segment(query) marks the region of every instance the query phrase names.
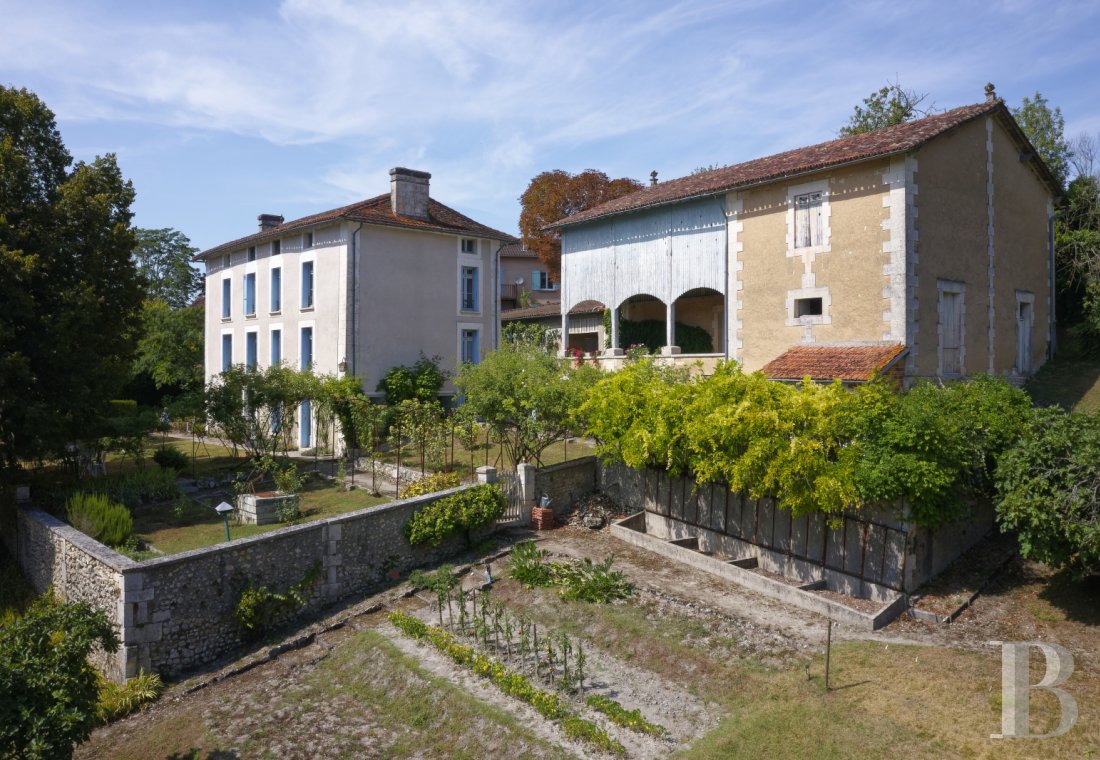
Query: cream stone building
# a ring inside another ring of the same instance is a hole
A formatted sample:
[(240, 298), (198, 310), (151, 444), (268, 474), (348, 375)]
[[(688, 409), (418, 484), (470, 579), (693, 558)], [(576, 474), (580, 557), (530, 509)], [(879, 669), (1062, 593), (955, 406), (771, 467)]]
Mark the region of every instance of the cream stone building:
[[(843, 363), (855, 380), (870, 374), (885, 355), (903, 363), (903, 379), (960, 377), (976, 373), (997, 373), (1018, 381), (1034, 372), (1049, 357), (1054, 333), (1052, 220), (1058, 185), (990, 84), (986, 101), (891, 127), (657, 184), (555, 223), (562, 233), (562, 329), (568, 333), (569, 311), (582, 302), (596, 301), (613, 311), (611, 342), (603, 362), (614, 367), (622, 352), (617, 333), (618, 316), (666, 320), (665, 355), (678, 356), (673, 325), (678, 321), (708, 330), (714, 353), (686, 358), (711, 363), (720, 358), (737, 359), (749, 372), (765, 368), (794, 347), (816, 346), (820, 351), (798, 351), (777, 364), (785, 373), (822, 379), (838, 376)], [(866, 347), (867, 372), (859, 372), (860, 347)]]
[[(390, 170), (390, 192), (361, 202), (287, 222), (280, 216), (260, 214), (258, 232), (204, 251), (195, 257), (206, 264), (205, 374), (207, 381), (234, 364), (263, 367), (281, 362), (296, 368), (313, 368), (317, 373), (360, 377), (369, 395), (389, 367), (416, 362), (421, 354), (441, 357), (444, 369), (453, 372), (462, 361), (478, 361), (484, 353), (496, 347), (499, 336), (498, 251), (514, 237), (478, 223), (429, 197), (430, 173), (399, 168)], [(308, 401), (298, 412), (298, 442), (301, 449), (314, 446), (316, 423)], [(443, 392), (455, 392), (449, 382)]]

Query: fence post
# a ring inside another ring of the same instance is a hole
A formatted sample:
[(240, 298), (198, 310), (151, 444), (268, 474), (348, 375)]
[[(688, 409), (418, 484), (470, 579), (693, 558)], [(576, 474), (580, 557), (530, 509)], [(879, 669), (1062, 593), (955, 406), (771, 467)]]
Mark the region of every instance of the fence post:
[(522, 463), (517, 466), (516, 476), (518, 481), (521, 503), (521, 517), (523, 526), (529, 524), (532, 516), (532, 510), (535, 505), (536, 494), (535, 483), (536, 467), (529, 463)]
[(477, 468), (477, 479), (480, 484), (497, 483), (497, 471), (495, 467), (487, 465)]

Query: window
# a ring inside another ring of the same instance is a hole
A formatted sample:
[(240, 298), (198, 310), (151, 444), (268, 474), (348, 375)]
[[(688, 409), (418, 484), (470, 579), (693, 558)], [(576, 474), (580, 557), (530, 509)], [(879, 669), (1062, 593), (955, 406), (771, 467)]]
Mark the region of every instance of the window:
[(256, 250), (254, 246), (250, 246), (247, 251), (247, 261), (251, 262), (256, 260)]
[(229, 268), (231, 265), (231, 257), (228, 253), (222, 256), (222, 268)]
[(556, 290), (557, 286), (551, 279), (549, 272), (534, 270), (532, 273), (532, 289), (545, 291)]
[(479, 332), (475, 329), (465, 329), (461, 331), (460, 344), (460, 354), (462, 363), (470, 363), (477, 364), (479, 356), (478, 346), (479, 340)]
[(807, 316), (819, 316), (823, 314), (823, 299), (819, 297), (817, 298), (805, 298), (795, 299), (794, 305), (796, 318)]
[(303, 241), (302, 245), (304, 249), (312, 248), (314, 244), (314, 235), (312, 231), (310, 231), (303, 234)]
[(271, 269), (270, 298), (270, 311), (273, 313), (279, 313), (281, 310), (281, 267), (275, 267)]
[(464, 267), (461, 270), (461, 309), (467, 311), (478, 311), (478, 267)]
[(313, 363), (313, 327), (302, 327), (300, 334), (300, 369), (304, 371), (310, 369)]
[(822, 196), (821, 192), (817, 192), (795, 196), (795, 248), (802, 248), (823, 245), (822, 202)]
[(222, 318), (227, 319), (231, 317), (231, 279), (227, 277), (222, 280)]
[(312, 425), (311, 402), (306, 400), (300, 404), (299, 425), (299, 447), (304, 450), (312, 447)]
[(282, 361), (281, 340), (281, 329), (272, 329), (270, 335), (270, 366), (276, 366)]
[(301, 270), (301, 309), (313, 308), (314, 304), (314, 262), (308, 261), (302, 263)]
[(256, 273), (246, 273), (244, 280), (244, 312), (246, 316), (255, 316), (256, 310)]
[(258, 341), (258, 336), (256, 332), (246, 332), (246, 356), (245, 361), (248, 369), (255, 369), (257, 365)]
[(222, 371), (224, 372), (229, 370), (232, 365), (232, 334), (222, 334)]
[(277, 239), (271, 242), (271, 256), (279, 255), (281, 252), (281, 240)]
[(940, 375), (944, 377), (959, 377), (963, 374), (965, 361), (964, 328), (964, 284), (956, 282), (938, 281), (939, 298), (938, 309), (939, 353)]
[(461, 253), (476, 254), (476, 240), (472, 239), (461, 239)]

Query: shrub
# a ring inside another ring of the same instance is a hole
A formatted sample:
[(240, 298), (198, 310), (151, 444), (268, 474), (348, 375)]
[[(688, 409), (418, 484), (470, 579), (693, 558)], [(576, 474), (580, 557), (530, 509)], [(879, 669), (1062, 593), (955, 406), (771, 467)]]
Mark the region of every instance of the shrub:
[(505, 507), (505, 496), (496, 484), (481, 484), (437, 500), (416, 511), (403, 530), (409, 543), (415, 546), (424, 545), (435, 547), (457, 532), (462, 532), (468, 545), (472, 542), (472, 534), (478, 529), (492, 524), (502, 515)]
[(301, 518), (302, 514), (300, 507), (300, 500), (296, 498), (282, 501), (278, 505), (275, 512), (276, 518), (279, 522), (292, 522)]
[(114, 627), (103, 612), (85, 603), (60, 603), (49, 593), (34, 602), (23, 616), (0, 627), (0, 698), (0, 757), (42, 760), (71, 756), (74, 743), (87, 739), (97, 722), (98, 675), (87, 659), (97, 646), (108, 652), (116, 652), (119, 644)]
[(613, 556), (599, 563), (594, 563), (588, 559), (555, 565), (553, 569), (556, 584), (561, 586), (560, 594), (563, 599), (601, 604), (629, 597), (633, 592), (633, 587), (619, 571), (612, 571)]
[(155, 673), (149, 674), (142, 671), (139, 675), (129, 680), (124, 684), (118, 684), (99, 676), (99, 691), (96, 711), (98, 719), (101, 723), (107, 723), (130, 714), (145, 704), (156, 700), (163, 691), (163, 684), (159, 675)]
[(1000, 460), (995, 473), (997, 489), (997, 516), (1002, 529), (1018, 531), (1021, 554), (1056, 567), (1068, 567), (1077, 577), (1100, 570), (1100, 473), (1100, 414), (1067, 413), (1056, 407), (1038, 410), (1029, 434), (1023, 437)]
[(461, 482), (458, 474), (454, 472), (440, 472), (431, 474), (419, 480), (413, 481), (404, 487), (401, 492), (401, 498), (409, 498), (424, 495), (454, 488), (459, 486)]
[(302, 580), (294, 584), (284, 593), (273, 592), (265, 586), (256, 587), (250, 586), (243, 592), (233, 613), (233, 618), (237, 626), (239, 637), (246, 641), (258, 639), (270, 629), (284, 620), (291, 614), (308, 603), (307, 594), (320, 577), (322, 568), (320, 561), (316, 561), (306, 572)]
[(601, 695), (591, 695), (586, 700), (586, 704), (607, 716), (614, 723), (638, 732), (654, 736), (662, 736), (668, 733), (664, 727), (647, 721), (639, 710), (627, 710), (617, 701)]
[(78, 492), (71, 496), (67, 505), (67, 519), (73, 527), (105, 545), (118, 546), (125, 544), (132, 534), (133, 523), (131, 514), (124, 506), (110, 500), (106, 495)]
[(154, 461), (162, 470), (174, 470), (177, 474), (187, 469), (189, 462), (187, 456), (181, 451), (177, 449), (168, 447), (164, 447), (156, 451), (153, 456)]
[(511, 577), (528, 587), (542, 587), (552, 585), (554, 578), (550, 563), (544, 562), (549, 553), (539, 549), (534, 541), (525, 541), (515, 545), (511, 554)]
[(143, 504), (159, 501), (174, 500), (182, 494), (176, 479), (178, 474), (174, 470), (157, 468), (137, 471), (125, 476), (116, 476), (86, 481), (81, 484), (82, 488), (87, 491), (104, 494), (132, 509)]

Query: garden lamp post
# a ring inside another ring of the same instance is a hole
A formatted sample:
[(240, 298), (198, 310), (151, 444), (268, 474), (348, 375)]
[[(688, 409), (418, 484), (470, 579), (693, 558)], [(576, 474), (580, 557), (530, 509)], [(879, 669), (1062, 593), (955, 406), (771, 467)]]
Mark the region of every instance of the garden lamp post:
[(231, 540), (228, 519), (229, 514), (235, 509), (231, 505), (224, 501), (214, 508), (218, 514), (222, 516), (224, 522), (226, 538), (227, 543)]

